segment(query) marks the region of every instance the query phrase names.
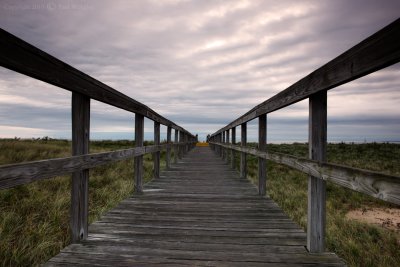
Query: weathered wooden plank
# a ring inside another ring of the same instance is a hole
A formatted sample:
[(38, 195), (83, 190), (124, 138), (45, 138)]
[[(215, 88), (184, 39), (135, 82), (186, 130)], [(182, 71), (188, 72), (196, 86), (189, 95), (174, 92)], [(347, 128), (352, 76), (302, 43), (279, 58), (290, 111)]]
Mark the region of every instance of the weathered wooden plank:
[[(222, 143), (226, 143), (226, 131), (224, 131), (220, 134), (222, 134)], [(222, 159), (225, 159), (226, 155), (226, 149), (224, 148), (222, 148)]]
[[(143, 179), (143, 155), (139, 155), (134, 158), (134, 172), (135, 192), (138, 193), (142, 193)], [(137, 147), (141, 147), (143, 146), (144, 136), (144, 116), (140, 114), (135, 114), (135, 146)]]
[[(258, 123), (259, 127), (258, 136), (258, 149), (261, 151), (266, 151), (267, 128), (267, 121), (266, 114), (264, 114), (259, 116), (259, 119)], [(258, 160), (258, 169), (259, 195), (264, 196), (266, 195), (266, 181), (267, 177), (266, 168), (266, 159), (259, 157)]]
[(330, 181), (341, 186), (390, 202), (395, 204), (400, 205), (400, 177), (346, 166), (330, 163), (320, 162), (312, 160), (279, 153), (261, 152), (254, 148), (247, 147), (243, 147), (236, 145), (229, 145), (218, 143), (213, 143), (219, 146), (225, 146), (240, 152), (249, 154), (264, 158), (293, 168), (305, 173), (324, 180)]
[(90, 254), (75, 252), (64, 252), (55, 258), (54, 258), (47, 264), (44, 266), (61, 266), (58, 264), (65, 264), (68, 266), (91, 266), (173, 266), (210, 266), (232, 267), (250, 266), (259, 267), (263, 266), (272, 267), (319, 266), (343, 266), (343, 263), (329, 261), (325, 263), (320, 259), (315, 262), (311, 261), (306, 263), (302, 259), (296, 260), (295, 256), (288, 262), (281, 260), (271, 259), (270, 262), (264, 261), (254, 261), (250, 260), (246, 261), (242, 259), (237, 261), (228, 259), (224, 260), (211, 260), (208, 256), (202, 257), (197, 256), (187, 257), (181, 255), (177, 256), (170, 252), (163, 256), (155, 254), (149, 255), (143, 255), (143, 251), (129, 255), (124, 253), (106, 252), (90, 253)]
[[(184, 145), (180, 145), (179, 148), (179, 159), (182, 159), (184, 155)], [(179, 139), (180, 143), (183, 143), (184, 141), (184, 132), (180, 131), (179, 132)]]
[[(240, 177), (244, 179), (248, 178), (247, 177), (247, 154), (244, 152), (241, 153), (240, 164)], [(246, 146), (247, 142), (247, 123), (243, 123), (242, 125), (241, 123), (241, 146), (244, 147)]]
[[(71, 191), (70, 225), (71, 229), (71, 242), (77, 242), (87, 238), (88, 232), (88, 192), (89, 172), (88, 168), (83, 170), (77, 171), (72, 174)], [(88, 154), (89, 152), (90, 113), (90, 98), (81, 94), (73, 92), (72, 97), (72, 156)]]
[(101, 253), (112, 256), (118, 254), (127, 256), (127, 257), (139, 255), (156, 256), (160, 256), (177, 259), (207, 260), (236, 262), (241, 262), (244, 264), (250, 260), (247, 259), (253, 259), (254, 262), (299, 263), (322, 263), (337, 262), (337, 258), (330, 254), (324, 256), (310, 255), (303, 251), (302, 253), (279, 253), (275, 252), (262, 254), (261, 253), (246, 251), (241, 253), (237, 252), (224, 251), (220, 252), (214, 251), (202, 251), (180, 250), (174, 250), (166, 248), (146, 248), (127, 246), (116, 247), (111, 245), (104, 245), (96, 244), (97, 250), (94, 252), (92, 246), (83, 244), (75, 244), (62, 251), (65, 253), (83, 253), (96, 256)]
[[(166, 149), (166, 168), (167, 170), (170, 169), (171, 165), (171, 148), (169, 145)], [(167, 128), (167, 144), (171, 144), (171, 141), (172, 129), (169, 125)]]
[(285, 231), (281, 229), (295, 229), (299, 232), (299, 226), (288, 220), (284, 221), (277, 221), (273, 219), (265, 220), (265, 224), (260, 224), (259, 222), (255, 222), (235, 223), (223, 221), (210, 221), (212, 222), (204, 221), (199, 222), (194, 219), (190, 218), (184, 221), (179, 221), (160, 219), (138, 219), (133, 217), (129, 218), (122, 216), (115, 216), (107, 215), (102, 217), (101, 223), (112, 223), (116, 225), (121, 224), (128, 224), (135, 225), (139, 228), (156, 227), (160, 227), (164, 229), (171, 227), (178, 227), (182, 229), (191, 229), (191, 227), (202, 229), (203, 227), (206, 229), (225, 229), (227, 228), (235, 230), (240, 230), (245, 232), (249, 229), (258, 229), (262, 230), (273, 229), (280, 229), (283, 231)]
[(184, 154), (186, 154), (189, 150), (189, 136), (186, 134), (184, 134), (184, 140), (185, 144), (184, 149)]
[[(227, 138), (225, 138), (226, 140), (225, 141), (228, 145), (230, 142), (230, 132), (229, 128), (226, 132), (225, 137)], [(230, 150), (229, 149), (225, 149), (225, 151), (226, 163), (229, 164), (229, 158), (230, 152), (229, 154)]]
[[(153, 153), (153, 178), (159, 178), (160, 174), (160, 151), (158, 151)], [(156, 122), (154, 122), (154, 145), (159, 145), (160, 143), (160, 123)]]
[[(178, 163), (179, 153), (179, 147), (180, 146), (176, 145), (174, 147), (174, 163), (176, 164)], [(179, 130), (175, 130), (174, 141), (175, 144), (178, 144), (179, 140)]]
[[(235, 150), (233, 149), (229, 150), (231, 151), (231, 168), (234, 169), (235, 169)], [(234, 146), (236, 143), (236, 127), (234, 127), (231, 129), (232, 137), (231, 142)]]
[(262, 114), (269, 113), (300, 101), (308, 97), (317, 92), (331, 89), (399, 62), (400, 58), (400, 18), (390, 24), (361, 42), (292, 85), (271, 98), (258, 105), (237, 119), (233, 121), (213, 134), (214, 135), (226, 130), (242, 124), (256, 118)]
[[(308, 250), (312, 253), (322, 253), (325, 249), (325, 232), (326, 210), (326, 181), (313, 176), (309, 176), (308, 187), (308, 195), (307, 246)], [(326, 162), (327, 134), (327, 91), (321, 91), (309, 97), (309, 153), (310, 159), (320, 162)]]
[(155, 240), (151, 242), (147, 240), (131, 240), (127, 239), (117, 240), (116, 239), (104, 240), (100, 238), (92, 238), (84, 242), (83, 244), (94, 245), (112, 245), (116, 246), (121, 245), (125, 246), (134, 245), (144, 248), (166, 248), (176, 250), (204, 251), (214, 251), (225, 252), (223, 251), (238, 252), (247, 251), (260, 254), (271, 253), (275, 252), (282, 253), (304, 253), (304, 248), (297, 246), (273, 245), (252, 245), (228, 244), (224, 244), (222, 247), (220, 244), (206, 243), (190, 243), (190, 245), (186, 242), (182, 241), (178, 242), (174, 241), (157, 241)]
[(91, 98), (114, 106), (129, 111), (142, 115), (152, 120), (179, 130), (191, 135), (188, 131), (177, 125), (171, 121), (163, 117), (145, 105), (119, 92), (56, 58), (26, 42), (7, 32), (0, 28), (0, 65), (4, 67), (67, 90), (85, 95)]

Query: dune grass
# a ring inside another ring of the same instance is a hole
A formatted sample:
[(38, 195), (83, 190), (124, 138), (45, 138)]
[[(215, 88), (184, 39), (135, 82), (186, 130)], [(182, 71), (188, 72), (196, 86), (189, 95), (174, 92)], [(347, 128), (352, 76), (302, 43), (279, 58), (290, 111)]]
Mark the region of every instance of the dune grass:
[[(0, 191), (0, 266), (29, 266), (41, 264), (56, 254), (69, 243), (70, 176), (64, 176)], [(377, 227), (345, 219), (345, 214), (352, 209), (368, 207), (394, 207), (389, 204), (335, 185), (328, 183), (327, 190), (327, 249), (336, 253), (346, 261), (349, 266), (396, 266), (400, 260), (400, 246), (399, 237), (395, 232)], [(133, 160), (126, 160), (94, 168), (90, 170), (89, 193), (89, 221), (93, 222), (103, 213), (116, 205), (123, 199), (133, 194)], [(287, 212), (289, 216), (305, 229), (307, 225), (307, 176), (297, 171), (284, 166), (267, 162), (268, 173), (267, 190), (269, 195)], [(328, 161), (392, 174), (400, 175), (400, 145), (388, 144), (329, 144), (328, 149)], [(71, 144), (64, 140), (50, 140), (46, 138), (39, 140), (0, 140), (0, 164), (7, 164), (35, 160), (69, 156)], [(133, 141), (96, 141), (91, 143), (90, 152), (97, 152), (134, 147)], [(308, 154), (307, 144), (281, 145), (268, 145), (268, 150), (304, 157)], [(256, 183), (257, 167), (257, 158), (248, 156), (248, 173), (251, 180)], [(144, 155), (145, 182), (152, 178), (152, 166), (151, 155)], [(161, 156), (161, 168), (165, 167), (165, 151)], [(239, 160), (236, 156), (238, 167)]]
[[(0, 191), (0, 266), (34, 266), (44, 262), (56, 254), (70, 242), (69, 231), (70, 183), (70, 175), (52, 179), (44, 180)], [(133, 159), (129, 159), (90, 169), (89, 190), (89, 222), (95, 221), (106, 211), (115, 206), (122, 200), (133, 194)], [(71, 143), (65, 140), (50, 140), (46, 138), (39, 140), (0, 140), (0, 164), (6, 164), (69, 156), (71, 152)], [(93, 141), (89, 148), (92, 153), (133, 147), (134, 143), (130, 141)], [(145, 182), (151, 179), (153, 165), (151, 155), (147, 153), (144, 157)], [(165, 167), (165, 161), (161, 159), (161, 168)], [(163, 158), (165, 153), (161, 153)]]

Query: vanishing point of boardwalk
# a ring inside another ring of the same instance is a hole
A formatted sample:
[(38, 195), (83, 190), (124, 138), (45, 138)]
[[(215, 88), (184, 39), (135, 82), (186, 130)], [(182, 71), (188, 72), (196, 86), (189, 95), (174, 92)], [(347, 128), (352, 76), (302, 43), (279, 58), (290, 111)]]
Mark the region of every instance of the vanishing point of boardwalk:
[(306, 250), (306, 235), (302, 229), (292, 221), (288, 217), (271, 199), (259, 196), (256, 188), (248, 180), (240, 179), (238, 173), (234, 171), (208, 147), (195, 147), (179, 163), (172, 166), (170, 170), (162, 172), (160, 177), (145, 185), (143, 194), (134, 196), (122, 202), (89, 227), (89, 237), (80, 243), (68, 246), (58, 255), (48, 262), (47, 266), (69, 265), (74, 266), (253, 266), (344, 266), (343, 262), (335, 255), (330, 253), (315, 255), (309, 254)]

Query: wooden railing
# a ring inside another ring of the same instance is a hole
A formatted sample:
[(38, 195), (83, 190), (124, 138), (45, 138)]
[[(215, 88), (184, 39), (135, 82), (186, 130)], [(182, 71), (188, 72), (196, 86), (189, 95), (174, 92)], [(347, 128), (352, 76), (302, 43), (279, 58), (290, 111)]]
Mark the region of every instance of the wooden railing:
[[(230, 150), (232, 166), (234, 168), (235, 156), (235, 151), (240, 152), (240, 176), (246, 178), (246, 154), (257, 156), (259, 160), (258, 165), (259, 195), (265, 195), (267, 178), (265, 160), (269, 160), (289, 166), (310, 175), (308, 189), (308, 206), (307, 247), (310, 252), (319, 253), (324, 251), (325, 233), (325, 220), (326, 180), (331, 181), (341, 186), (352, 189), (395, 204), (400, 204), (400, 177), (328, 163), (326, 161), (327, 133), (327, 90), (331, 89), (391, 65), (400, 61), (400, 18), (350, 49), (281, 92), (252, 109), (213, 134), (208, 138), (212, 148), (224, 158)], [(299, 158), (293, 156), (270, 152), (266, 151), (266, 114), (296, 103), (309, 97), (309, 159)], [(258, 117), (258, 149), (246, 147), (247, 137), (247, 122)], [(241, 146), (235, 145), (236, 127), (241, 125)], [(229, 140), (230, 131), (232, 133), (231, 144)]]
[[(135, 192), (142, 193), (143, 161), (143, 154), (153, 153), (154, 169), (153, 177), (159, 177), (160, 163), (160, 151), (166, 148), (166, 167), (169, 168), (171, 163), (171, 148), (174, 148), (175, 163), (197, 142), (196, 137), (186, 130), (169, 120), (163, 117), (145, 105), (121, 93), (80, 71), (20, 39), (5, 31), (0, 28), (0, 65), (4, 67), (48, 83), (72, 92), (72, 157), (45, 160), (16, 164), (0, 166), (0, 189), (5, 189), (43, 179), (57, 176), (72, 173), (71, 206), (70, 222), (71, 226), (72, 241), (76, 242), (86, 238), (88, 233), (88, 187), (89, 169), (112, 162), (134, 157), (134, 168)], [(92, 99), (126, 110), (135, 114), (135, 148), (93, 154), (89, 154), (90, 101)], [(144, 116), (154, 121), (154, 146), (143, 146), (144, 132)], [(167, 144), (160, 144), (160, 124), (167, 125)], [(174, 142), (171, 141), (172, 129), (176, 130)]]

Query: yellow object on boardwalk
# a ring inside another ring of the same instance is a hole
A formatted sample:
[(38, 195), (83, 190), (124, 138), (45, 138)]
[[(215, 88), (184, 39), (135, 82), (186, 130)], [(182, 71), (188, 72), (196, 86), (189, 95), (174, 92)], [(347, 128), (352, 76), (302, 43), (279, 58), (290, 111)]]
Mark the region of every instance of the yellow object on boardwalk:
[(210, 145), (206, 142), (198, 142), (197, 144), (196, 142), (196, 147), (207, 147)]

